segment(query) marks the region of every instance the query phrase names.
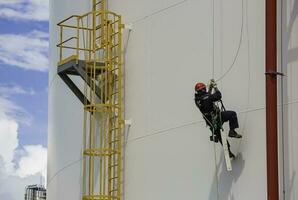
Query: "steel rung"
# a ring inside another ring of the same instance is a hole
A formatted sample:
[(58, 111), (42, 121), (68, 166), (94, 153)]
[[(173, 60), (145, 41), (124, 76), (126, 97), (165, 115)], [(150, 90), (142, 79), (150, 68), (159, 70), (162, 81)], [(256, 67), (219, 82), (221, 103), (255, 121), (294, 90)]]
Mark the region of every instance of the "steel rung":
[(108, 180), (118, 179), (117, 178), (119, 177), (113, 177)]
[(113, 164), (115, 165), (110, 165), (109, 168), (112, 168), (118, 166), (118, 164)]
[(119, 142), (119, 140), (115, 140), (110, 142), (109, 143), (109, 144), (113, 144), (114, 143)]

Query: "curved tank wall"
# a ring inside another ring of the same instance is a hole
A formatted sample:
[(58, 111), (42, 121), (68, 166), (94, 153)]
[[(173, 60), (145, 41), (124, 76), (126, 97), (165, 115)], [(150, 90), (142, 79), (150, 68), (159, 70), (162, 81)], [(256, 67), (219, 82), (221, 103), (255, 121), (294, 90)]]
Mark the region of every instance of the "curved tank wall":
[[(90, 10), (90, 5), (87, 1), (71, 0), (50, 0), (50, 59), (49, 82), (49, 121), (48, 148), (49, 152), (48, 159), (48, 180), (47, 187), (49, 191), (47, 198), (51, 200), (70, 199), (80, 199), (81, 189), (81, 162), (83, 122), (83, 107), (81, 103), (73, 94), (57, 74), (58, 50), (56, 46), (59, 42), (59, 30), (56, 24), (60, 21), (76, 13), (84, 13)], [(83, 85), (82, 81), (77, 83)]]
[[(237, 199), (246, 200), (250, 199), (263, 200), (267, 198), (266, 189), (265, 92), (264, 66), (265, 62), (265, 1), (255, 0), (244, 0), (216, 1), (204, 0), (166, 0), (162, 1), (132, 0), (109, 0), (109, 8), (121, 14), (125, 23), (132, 25), (132, 30), (123, 30), (125, 81), (125, 119), (132, 119), (132, 125), (125, 128), (125, 137), (124, 196), (125, 200), (201, 199), (216, 200)], [(79, 200), (81, 192), (81, 151), (83, 123), (83, 106), (56, 74), (56, 64), (58, 60), (58, 51), (56, 47), (59, 37), (57, 22), (71, 15), (83, 13), (90, 9), (90, 1), (68, 0), (50, 0), (50, 35), (51, 59), (49, 91), (48, 187), (48, 200), (67, 199)], [(226, 172), (221, 146), (209, 142), (209, 131), (194, 104), (193, 89), (194, 83), (198, 81), (206, 82), (212, 77), (219, 79), (218, 83), (226, 108), (237, 111), (240, 124), (240, 133), (244, 135), (242, 140), (231, 140), (233, 152), (240, 153), (239, 158), (232, 163), (233, 169), (231, 173)], [(287, 189), (297, 184), (293, 178), (297, 163), (293, 157), (298, 147), (292, 142), (286, 153), (292, 152), (288, 158)], [(295, 139), (294, 130), (295, 123), (288, 122), (285, 141), (289, 142)], [(291, 84), (291, 90), (283, 90), (292, 95), (290, 99), (284, 99), (285, 102), (294, 102), (296, 97), (291, 76), (284, 85)], [(296, 117), (289, 105), (284, 112), (286, 117), (291, 118), (292, 122)], [(290, 63), (287, 70), (297, 73)], [(216, 177), (215, 156), (218, 173)], [(293, 189), (289, 193), (294, 194)], [(218, 187), (219, 199), (217, 195)]]

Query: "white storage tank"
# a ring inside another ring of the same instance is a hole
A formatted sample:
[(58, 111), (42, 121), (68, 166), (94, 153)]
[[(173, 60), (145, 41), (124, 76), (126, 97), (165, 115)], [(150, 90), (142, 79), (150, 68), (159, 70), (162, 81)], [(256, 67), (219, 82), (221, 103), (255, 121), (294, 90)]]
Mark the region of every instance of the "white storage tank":
[[(253, 199), (262, 200), (267, 199), (266, 156), (265, 81), (265, 1), (255, 0), (150, 0), (108, 0), (108, 9), (121, 15), (127, 28), (123, 30), (124, 106), (125, 120), (131, 120), (131, 125), (125, 125), (124, 161), (123, 200), (160, 200), (197, 199), (220, 200), (234, 199), (247, 200)], [(77, 200), (82, 199), (82, 173), (83, 105), (57, 74), (59, 31), (56, 23), (72, 15), (80, 15), (90, 11), (92, 1), (68, 0), (50, 0), (50, 57), (49, 86), (49, 118), (47, 199), (52, 200), (68, 199)], [(292, 1), (288, 0), (283, 4), (284, 11), (282, 15), (285, 25), (282, 38), (283, 70), (286, 75), (283, 82), (283, 104), (283, 123), (280, 117), (279, 130), (280, 140), (284, 138), (285, 150), (280, 142), (280, 197), (284, 186), (288, 200), (293, 200), (297, 198), (298, 189), (294, 171), (298, 169), (298, 162), (295, 156), (298, 151), (295, 133), (297, 129), (297, 97), (298, 55), (296, 50), (298, 25), (295, 20), (298, 12)], [(194, 102), (194, 84), (199, 81), (208, 82), (212, 77), (216, 80), (221, 91), (226, 109), (237, 111), (240, 125), (239, 133), (243, 135), (243, 140), (231, 139), (232, 151), (240, 155), (232, 163), (233, 171), (227, 173), (222, 147), (209, 141), (210, 132)], [(84, 83), (79, 79), (73, 79), (82, 89)]]

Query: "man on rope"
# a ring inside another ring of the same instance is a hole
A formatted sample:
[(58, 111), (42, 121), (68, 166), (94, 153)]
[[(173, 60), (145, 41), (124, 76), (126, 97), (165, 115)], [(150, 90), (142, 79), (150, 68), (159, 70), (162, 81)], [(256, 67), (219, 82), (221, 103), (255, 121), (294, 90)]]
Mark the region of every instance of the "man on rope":
[[(229, 126), (230, 128), (228, 136), (235, 138), (241, 138), (243, 137), (234, 130), (239, 127), (238, 122), (237, 115), (235, 111), (225, 111), (223, 104), (221, 111), (215, 102), (221, 102), (222, 96), (216, 85), (215, 81), (212, 78), (209, 85), (208, 92), (205, 84), (200, 82), (195, 85), (195, 103), (201, 112), (207, 124), (212, 132), (212, 136), (210, 137), (211, 141), (218, 142), (219, 140), (222, 145), (221, 130), (224, 122), (229, 122)], [(229, 151), (230, 158), (235, 158), (235, 155), (231, 151), (229, 142), (227, 142)], [(213, 91), (214, 88), (214, 93)]]

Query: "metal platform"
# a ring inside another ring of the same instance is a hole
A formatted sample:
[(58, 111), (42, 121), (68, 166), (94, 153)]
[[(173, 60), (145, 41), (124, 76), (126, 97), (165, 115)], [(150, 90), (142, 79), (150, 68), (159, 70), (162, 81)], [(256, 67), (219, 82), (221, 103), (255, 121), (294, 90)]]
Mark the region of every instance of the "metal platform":
[[(95, 92), (98, 97), (101, 98), (100, 95), (101, 93), (99, 88), (95, 82), (90, 78), (90, 74), (95, 73), (98, 75), (104, 72), (104, 68), (95, 70), (94, 71), (88, 70), (88, 66), (93, 65), (94, 65), (94, 62), (91, 62), (87, 63), (83, 60), (77, 60), (77, 56), (70, 56), (70, 57), (58, 63), (58, 67), (57, 72), (58, 74), (65, 83), (78, 98), (83, 104), (86, 99), (88, 105), (90, 101), (86, 98), (85, 98), (84, 94), (72, 80), (69, 76), (80, 76), (83, 80), (85, 82), (91, 87), (91, 86), (95, 85)], [(97, 62), (96, 65), (98, 67), (103, 67), (106, 65), (103, 63)]]

